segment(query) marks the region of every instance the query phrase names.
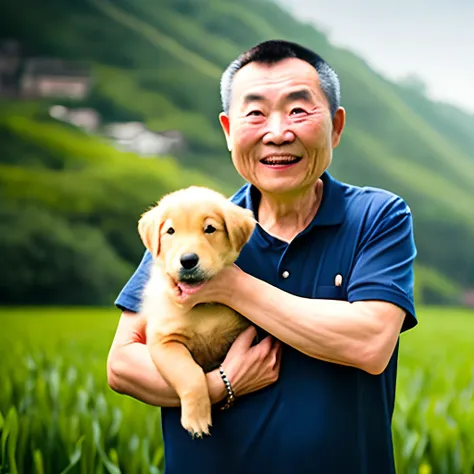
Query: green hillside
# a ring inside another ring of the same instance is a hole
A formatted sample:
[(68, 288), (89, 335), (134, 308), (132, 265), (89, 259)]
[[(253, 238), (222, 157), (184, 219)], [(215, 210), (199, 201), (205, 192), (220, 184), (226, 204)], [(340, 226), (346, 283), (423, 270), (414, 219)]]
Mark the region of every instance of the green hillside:
[[(474, 193), (473, 118), (450, 106), (431, 102), (419, 91), (404, 85), (393, 84), (377, 74), (360, 58), (348, 51), (333, 47), (321, 33), (295, 19), (275, 4), (262, 0), (242, 0), (238, 4), (225, 0), (163, 0), (152, 2), (145, 0), (77, 0), (70, 2), (51, 0), (38, 4), (32, 0), (19, 0), (0, 5), (0, 25), (3, 36), (18, 38), (27, 56), (48, 56), (91, 61), (94, 77), (92, 95), (76, 105), (95, 107), (107, 121), (140, 120), (153, 130), (178, 129), (184, 133), (189, 144), (189, 150), (173, 159), (145, 160), (132, 156), (123, 156), (97, 139), (79, 137), (79, 132), (54, 123), (45, 116), (46, 104), (37, 104), (37, 113), (13, 103), (14, 117), (7, 113), (0, 124), (0, 138), (3, 149), (0, 191), (15, 208), (29, 202), (51, 218), (86, 226), (96, 233), (97, 248), (107, 245), (109, 250), (103, 257), (116, 260), (123, 270), (108, 273), (110, 295), (120, 286), (118, 282), (136, 264), (142, 249), (134, 228), (137, 216), (144, 206), (164, 191), (212, 176), (212, 185), (231, 193), (242, 181), (232, 167), (216, 117), (220, 111), (219, 76), (228, 63), (243, 50), (262, 40), (280, 38), (299, 42), (318, 51), (338, 72), (342, 86), (342, 102), (348, 114), (346, 130), (331, 167), (334, 177), (356, 184), (384, 187), (403, 196), (412, 208), (419, 253), (417, 279), (419, 297), (438, 303), (455, 301), (461, 288), (474, 288)], [(26, 219), (11, 211), (10, 220)]]
[(0, 267), (9, 270), (0, 273), (0, 302), (11, 304), (25, 303), (42, 304), (111, 304), (119, 289), (132, 273), (144, 250), (137, 231), (138, 216), (164, 194), (180, 187), (195, 184), (207, 185), (228, 194), (230, 190), (198, 172), (183, 169), (172, 157), (161, 157), (159, 161), (140, 158), (130, 153), (120, 152), (97, 138), (44, 119), (41, 112), (43, 105), (39, 104), (36, 108), (25, 108), (3, 103), (3, 109), (0, 115), (0, 137), (2, 148), (0, 159), (0, 199), (3, 203), (0, 209)]

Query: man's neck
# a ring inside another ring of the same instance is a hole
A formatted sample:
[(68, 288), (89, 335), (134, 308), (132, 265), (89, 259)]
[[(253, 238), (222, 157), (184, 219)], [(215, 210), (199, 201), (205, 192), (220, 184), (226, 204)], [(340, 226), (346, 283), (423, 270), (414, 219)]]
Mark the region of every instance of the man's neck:
[(260, 225), (270, 234), (284, 241), (289, 242), (297, 235), (307, 227), (317, 213), (322, 199), (323, 189), (323, 183), (320, 178), (317, 183), (300, 194), (291, 196), (269, 195), (262, 193), (258, 211), (258, 220)]

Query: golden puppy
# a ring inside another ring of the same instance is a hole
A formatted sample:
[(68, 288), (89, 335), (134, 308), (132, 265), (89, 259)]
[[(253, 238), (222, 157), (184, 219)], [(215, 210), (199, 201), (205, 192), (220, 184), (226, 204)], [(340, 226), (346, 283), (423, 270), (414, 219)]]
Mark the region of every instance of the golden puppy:
[(147, 320), (146, 334), (148, 347), (154, 364), (167, 382), (175, 389), (181, 400), (181, 424), (191, 435), (198, 437), (208, 434), (211, 423), (211, 406), (205, 373), (219, 366), (233, 341), (249, 324), (248, 320), (230, 308), (219, 304), (200, 304), (190, 310), (184, 308), (176, 299), (178, 293), (191, 294), (197, 291), (226, 266), (233, 264), (254, 230), (256, 224), (252, 211), (236, 206), (221, 194), (206, 188), (193, 186), (167, 195), (153, 208), (144, 213), (138, 223), (138, 230), (142, 240), (154, 259), (149, 278), (144, 291), (141, 311)]

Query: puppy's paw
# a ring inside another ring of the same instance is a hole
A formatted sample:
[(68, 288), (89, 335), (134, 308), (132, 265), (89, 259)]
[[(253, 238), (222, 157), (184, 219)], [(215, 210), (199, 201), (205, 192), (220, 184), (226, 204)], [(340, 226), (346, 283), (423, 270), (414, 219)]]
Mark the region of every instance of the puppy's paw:
[(184, 429), (188, 431), (193, 438), (202, 438), (206, 435), (210, 435), (210, 428), (212, 427), (211, 410), (211, 404), (208, 397), (198, 398), (186, 402), (182, 402), (182, 410), (181, 423)]

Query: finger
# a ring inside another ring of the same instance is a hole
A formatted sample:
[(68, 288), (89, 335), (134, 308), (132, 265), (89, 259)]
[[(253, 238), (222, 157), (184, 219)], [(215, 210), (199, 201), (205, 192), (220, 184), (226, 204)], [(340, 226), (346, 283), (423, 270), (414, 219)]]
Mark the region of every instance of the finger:
[(261, 341), (257, 344), (250, 348), (249, 353), (252, 353), (264, 358), (269, 354), (272, 348), (273, 338), (272, 336), (268, 335)]
[(280, 351), (282, 347), (282, 342), (275, 338), (272, 344), (272, 351), (275, 352)]
[(276, 362), (274, 368), (278, 368), (280, 366), (283, 349), (282, 351), (282, 346), (283, 345), (279, 344), (278, 345), (276, 348)]
[(267, 347), (268, 345), (269, 351), (273, 345), (274, 340), (273, 336), (269, 335), (268, 334), (265, 338), (260, 341), (259, 345)]
[(251, 348), (250, 347), (253, 341), (257, 334), (257, 332), (256, 328), (252, 325), (251, 325), (247, 328), (241, 333), (237, 337), (232, 345), (232, 347), (237, 347), (241, 349), (247, 348)]
[(272, 345), (267, 355), (266, 356), (266, 360), (270, 362), (272, 368), (276, 367), (278, 364), (279, 357), (281, 356), (281, 347), (282, 349), (281, 343), (278, 342), (280, 341), (275, 340)]
[(276, 346), (281, 346), (282, 342), (278, 339), (275, 337), (274, 336), (274, 341), (273, 345)]

